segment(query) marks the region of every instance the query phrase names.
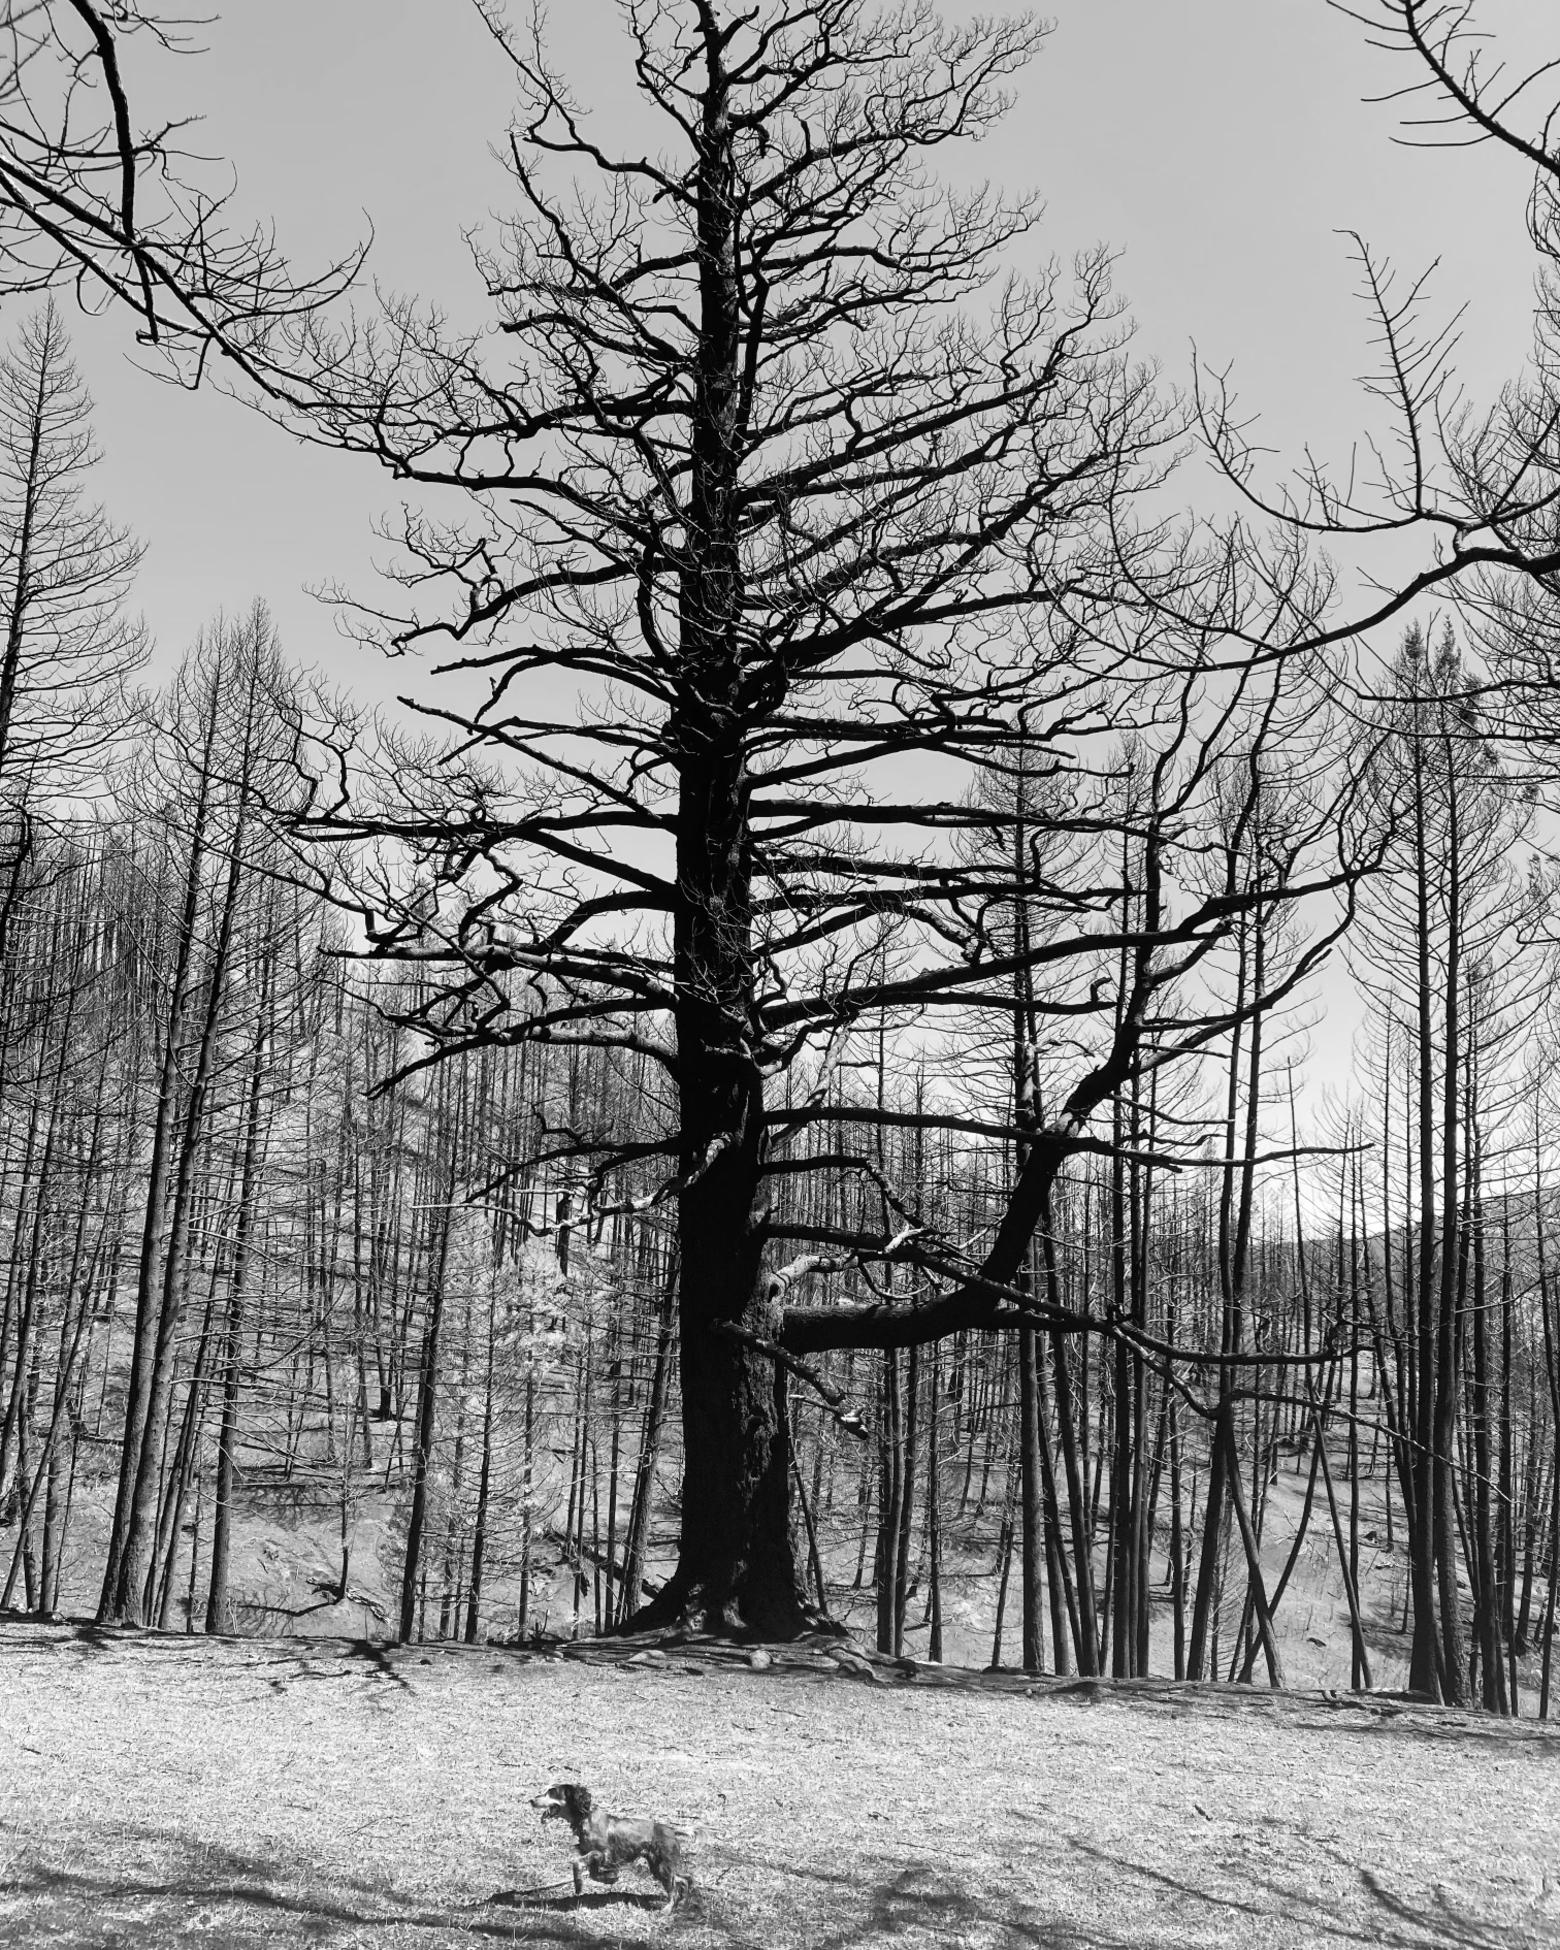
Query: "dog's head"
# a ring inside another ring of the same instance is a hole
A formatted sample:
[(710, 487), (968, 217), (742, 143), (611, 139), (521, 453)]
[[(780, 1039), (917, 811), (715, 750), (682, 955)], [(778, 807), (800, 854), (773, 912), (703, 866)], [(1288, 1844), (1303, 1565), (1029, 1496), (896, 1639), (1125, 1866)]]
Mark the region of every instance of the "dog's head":
[(560, 1818), (574, 1823), (589, 1818), (593, 1805), (590, 1791), (582, 1785), (574, 1782), (560, 1782), (554, 1784), (543, 1794), (533, 1799), (530, 1804), (534, 1808), (541, 1810), (544, 1818)]

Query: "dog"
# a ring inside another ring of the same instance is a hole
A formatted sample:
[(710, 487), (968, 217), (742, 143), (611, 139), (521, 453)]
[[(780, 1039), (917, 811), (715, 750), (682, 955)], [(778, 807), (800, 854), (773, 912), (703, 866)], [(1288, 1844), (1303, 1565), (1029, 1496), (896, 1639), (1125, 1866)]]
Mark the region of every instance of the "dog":
[(558, 1782), (529, 1804), (542, 1812), (544, 1820), (554, 1818), (569, 1822), (578, 1852), (572, 1866), (575, 1896), (583, 1894), (586, 1875), (599, 1882), (616, 1882), (621, 1867), (640, 1860), (666, 1892), (665, 1908), (670, 1909), (692, 1883), (682, 1871), (681, 1845), (676, 1830), (664, 1822), (643, 1818), (610, 1816), (596, 1807), (589, 1789), (575, 1782)]

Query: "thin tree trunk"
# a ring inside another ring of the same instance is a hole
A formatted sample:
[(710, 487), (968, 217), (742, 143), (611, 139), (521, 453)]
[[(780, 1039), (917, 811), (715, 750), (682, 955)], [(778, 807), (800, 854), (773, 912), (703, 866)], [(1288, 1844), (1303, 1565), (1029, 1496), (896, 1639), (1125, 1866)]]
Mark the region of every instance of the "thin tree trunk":
[(668, 1268), (657, 1330), (656, 1353), (636, 1468), (635, 1483), (625, 1549), (625, 1563), (618, 1622), (625, 1625), (638, 1605), (643, 1578), (656, 1476), (667, 1409), (672, 1357), (676, 1331), (677, 1272), (674, 1252)]
[(417, 1625), (418, 1602), (423, 1590), (424, 1533), (426, 1524), (429, 1476), (433, 1452), (441, 1332), (456, 1173), (454, 1133), (447, 1135), (449, 1150), (445, 1195), (434, 1221), (436, 1241), (432, 1254), (421, 1355), (418, 1370), (418, 1400), (413, 1455), (413, 1481), (401, 1591), (398, 1638), (403, 1643), (412, 1641)]

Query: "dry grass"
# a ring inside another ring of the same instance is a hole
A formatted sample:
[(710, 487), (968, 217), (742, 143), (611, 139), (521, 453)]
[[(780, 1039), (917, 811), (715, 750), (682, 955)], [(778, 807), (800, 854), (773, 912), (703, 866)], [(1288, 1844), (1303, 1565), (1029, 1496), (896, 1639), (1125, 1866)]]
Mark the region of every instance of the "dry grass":
[[(522, 1658), (506, 1651), (388, 1652), (336, 1643), (204, 1642), (13, 1625), (0, 1630), (0, 1942), (80, 1946), (323, 1944), (391, 1950), (496, 1943), (715, 1946), (1062, 1946), (1560, 1945), (1560, 1738), (1449, 1715), (1250, 1695), (1200, 1696), (1170, 1688), (891, 1686), (837, 1672), (746, 1665), (674, 1652), (662, 1667)], [(492, 1899), (566, 1874), (567, 1842), (524, 1803), (557, 1776), (586, 1779), (611, 1806), (669, 1816), (694, 1828), (695, 1893), (668, 1918), (637, 1871), (585, 1898)]]

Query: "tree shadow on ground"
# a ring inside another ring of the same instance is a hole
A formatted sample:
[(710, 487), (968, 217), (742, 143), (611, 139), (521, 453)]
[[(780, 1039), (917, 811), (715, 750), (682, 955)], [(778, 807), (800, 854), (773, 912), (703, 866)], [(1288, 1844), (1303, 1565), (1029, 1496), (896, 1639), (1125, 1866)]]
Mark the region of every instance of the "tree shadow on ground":
[(754, 1906), (728, 1893), (740, 1865), (759, 1872), (771, 1891), (777, 1879), (790, 1885), (781, 1912), (788, 1926), (783, 1940), (815, 1950), (884, 1950), (890, 1945), (979, 1945), (988, 1950), (1143, 1950), (1141, 1935), (1057, 1914), (1043, 1902), (994, 1878), (982, 1879), (909, 1858), (894, 1866), (879, 1859), (853, 1869), (845, 1863), (801, 1865), (753, 1852), (740, 1857), (710, 1849), (712, 1872), (702, 1915), (717, 1943), (745, 1947), (770, 1941), (755, 1924)]
[(14, 1610), (0, 1612), (0, 1622), (5, 1628), (5, 1653), (46, 1652), (57, 1655), (71, 1647), (89, 1655), (119, 1654), (135, 1657), (202, 1658), (202, 1646), (208, 1659), (213, 1640), (202, 1634), (190, 1634), (183, 1629), (169, 1630), (100, 1624), (91, 1616), (68, 1614), (42, 1615)]
[[(1305, 1944), (1363, 1944), (1378, 1950), (1510, 1950), (1535, 1943), (1533, 1921), (1487, 1917), (1459, 1905), (1441, 1887), (1408, 1893), (1391, 1888), (1384, 1877), (1358, 1864), (1315, 1836), (1299, 1837), (1310, 1860), (1310, 1879), (1317, 1882), (1316, 1867), (1325, 1859), (1349, 1893), (1334, 1901), (1305, 1884), (1303, 1873), (1286, 1877), (1266, 1867), (1255, 1847), (1240, 1867), (1241, 1895), (1200, 1884), (1189, 1868), (1177, 1874), (1070, 1836), (1064, 1846), (1096, 1863), (1112, 1885), (1123, 1891), (1133, 1886), (1162, 1890), (1191, 1923), (1194, 1910), (1227, 1917), (1231, 1936), (1237, 1918), (1248, 1918), (1252, 1941)], [(1284, 1824), (1258, 1817), (1251, 1829), (1287, 1833)]]
[(189, 1940), (233, 1950), (276, 1950), (276, 1945), (372, 1945), (378, 1950), (444, 1950), (490, 1941), (537, 1946), (611, 1945), (620, 1950), (663, 1944), (840, 1950), (960, 1944), (987, 1950), (1140, 1950), (1145, 1941), (1182, 1946), (1357, 1945), (1396, 1950), (1511, 1950), (1543, 1940), (1552, 1915), (1495, 1918), (1476, 1914), (1440, 1889), (1404, 1891), (1311, 1836), (1309, 1873), (1294, 1852), (1287, 1867), (1265, 1861), (1262, 1835), (1231, 1835), (1219, 1860), (1173, 1858), (1169, 1867), (1056, 1831), (1017, 1836), (1008, 1876), (918, 1857), (840, 1854), (807, 1863), (710, 1844), (702, 1850), (694, 1889), (667, 1916), (659, 1889), (592, 1890), (577, 1898), (552, 1884), (533, 1889), (499, 1889), (443, 1903), (384, 1878), (333, 1876), (312, 1861), (242, 1852), (125, 1828), (14, 1857), (0, 1884), (0, 1944), (69, 1945), (75, 1950), (153, 1950)]
[(397, 1890), (389, 1881), (328, 1877), (311, 1863), (286, 1863), (195, 1842), (170, 1842), (166, 1836), (118, 1830), (114, 1842), (162, 1859), (137, 1869), (109, 1869), (64, 1859), (13, 1859), (0, 1882), (0, 1944), (69, 1944), (73, 1950), (147, 1950), (188, 1939), (236, 1950), (295, 1942), (433, 1946), (488, 1939), (521, 1944), (562, 1945), (601, 1941), (600, 1911), (621, 1915), (621, 1941), (650, 1941), (642, 1931), (627, 1935), (647, 1912), (660, 1912), (664, 1899), (659, 1891), (590, 1891), (579, 1897), (512, 1889), (441, 1905)]
[(86, 1653), (102, 1653), (110, 1651), (130, 1637), (142, 1635), (100, 1626), (92, 1619), (56, 1616), (45, 1618), (29, 1612), (8, 1610), (0, 1612), (0, 1621), (6, 1628), (5, 1644), (8, 1655), (41, 1652), (57, 1654), (63, 1647), (74, 1644)]
[(363, 1662), (368, 1669), (404, 1691), (411, 1691), (410, 1681), (395, 1667), (388, 1648), (381, 1643), (364, 1638), (351, 1640), (346, 1656)]
[[(1547, 1917), (1494, 1918), (1474, 1913), (1441, 1890), (1405, 1891), (1305, 1837), (1316, 1857), (1336, 1872), (1332, 1897), (1270, 1872), (1258, 1858), (1231, 1874), (1214, 1865), (1168, 1870), (1083, 1840), (1054, 1833), (1034, 1844), (1056, 1868), (1053, 1897), (1028, 1873), (1023, 1887), (914, 1859), (850, 1866), (845, 1859), (802, 1867), (775, 1857), (706, 1850), (711, 1875), (700, 1917), (717, 1942), (731, 1946), (800, 1941), (809, 1950), (887, 1950), (894, 1945), (978, 1945), (983, 1950), (1142, 1950), (1145, 1943), (1182, 1946), (1379, 1946), (1381, 1950), (1516, 1950), (1542, 1940)], [(773, 1891), (778, 1881), (789, 1891), (776, 1912), (785, 1919), (781, 1931), (766, 1936), (752, 1904), (732, 1892), (736, 1870), (743, 1863)]]

